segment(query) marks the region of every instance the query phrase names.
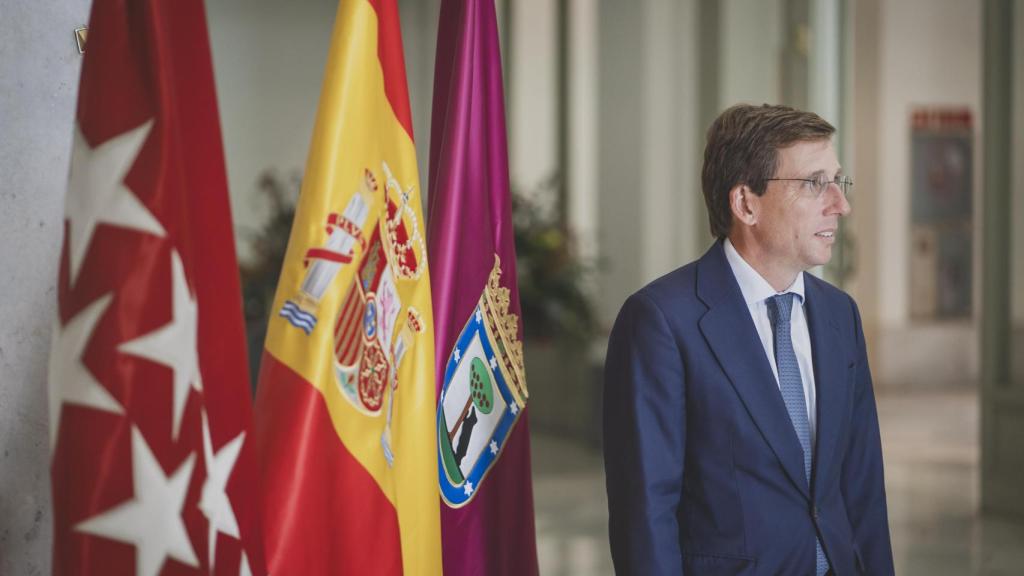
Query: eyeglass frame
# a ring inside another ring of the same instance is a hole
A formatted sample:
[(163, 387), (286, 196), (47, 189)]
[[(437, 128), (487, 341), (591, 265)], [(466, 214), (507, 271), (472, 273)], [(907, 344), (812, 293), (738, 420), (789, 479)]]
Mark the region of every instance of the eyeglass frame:
[(854, 183), (853, 179), (849, 176), (841, 176), (837, 175), (833, 180), (824, 181), (824, 184), (819, 184), (819, 179), (809, 178), (768, 178), (764, 181), (797, 181), (806, 182), (812, 184), (815, 198), (820, 198), (828, 188), (829, 185), (836, 185), (843, 194), (843, 196), (848, 198)]

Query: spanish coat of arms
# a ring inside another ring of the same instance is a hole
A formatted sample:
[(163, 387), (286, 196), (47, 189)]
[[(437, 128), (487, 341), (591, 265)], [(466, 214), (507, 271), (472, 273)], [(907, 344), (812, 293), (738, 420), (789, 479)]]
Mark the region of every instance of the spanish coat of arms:
[(411, 204), (412, 188), (403, 191), (386, 163), (381, 163), (384, 177), (383, 203), (374, 211), (374, 198), (380, 191), (377, 178), (367, 169), (357, 191), (351, 197), (342, 213), (330, 213), (325, 223), (326, 242), (319, 247), (308, 249), (305, 254), (306, 272), (298, 294), (284, 303), (278, 314), (309, 336), (317, 326), (320, 302), (344, 266), (355, 266), (356, 270), (347, 286), (333, 321), (333, 359), (335, 379), (342, 396), (361, 413), (374, 417), (381, 413), (389, 387), (388, 424), (382, 442), (388, 463), (393, 461), (389, 438), (393, 394), (397, 389), (397, 372), (404, 356), (414, 342), (414, 335), (424, 331), (422, 315), (413, 307), (402, 305), (396, 281), (418, 280), (425, 268), (425, 248), (416, 215)]

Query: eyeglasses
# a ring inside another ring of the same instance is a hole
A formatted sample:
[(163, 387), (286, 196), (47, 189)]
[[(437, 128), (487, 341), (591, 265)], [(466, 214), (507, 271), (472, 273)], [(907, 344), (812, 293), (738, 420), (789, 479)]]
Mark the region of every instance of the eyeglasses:
[(832, 181), (823, 176), (815, 178), (769, 178), (765, 181), (795, 181), (804, 182), (806, 187), (813, 192), (813, 197), (818, 198), (827, 190), (830, 185), (835, 185), (841, 190), (844, 196), (848, 196), (853, 186), (853, 180), (848, 176), (836, 176)]

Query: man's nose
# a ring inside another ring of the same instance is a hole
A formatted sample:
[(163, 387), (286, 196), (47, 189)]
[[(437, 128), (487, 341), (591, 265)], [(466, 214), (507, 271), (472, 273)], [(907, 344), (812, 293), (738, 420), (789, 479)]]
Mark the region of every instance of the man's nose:
[(837, 213), (841, 216), (847, 216), (851, 211), (851, 206), (846, 195), (840, 186), (834, 184), (829, 187), (832, 195), (833, 200), (829, 207), (830, 209), (830, 213)]

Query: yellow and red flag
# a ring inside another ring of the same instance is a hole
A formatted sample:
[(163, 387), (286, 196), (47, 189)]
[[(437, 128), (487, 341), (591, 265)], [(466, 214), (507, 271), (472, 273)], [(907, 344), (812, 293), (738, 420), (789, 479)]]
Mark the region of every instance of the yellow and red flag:
[(271, 574), (440, 574), (441, 563), (435, 429), (433, 324), (420, 193), (397, 8), (394, 0), (347, 0), (340, 3), (328, 57), (320, 103), (300, 197), (270, 321), (257, 392), (256, 441), (262, 455), (262, 494), (267, 562)]

